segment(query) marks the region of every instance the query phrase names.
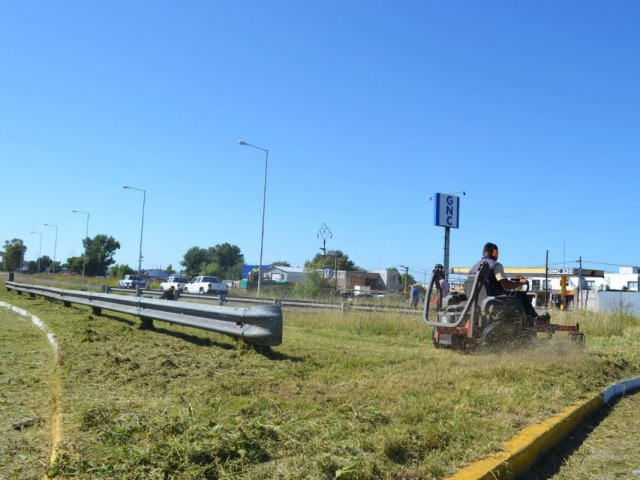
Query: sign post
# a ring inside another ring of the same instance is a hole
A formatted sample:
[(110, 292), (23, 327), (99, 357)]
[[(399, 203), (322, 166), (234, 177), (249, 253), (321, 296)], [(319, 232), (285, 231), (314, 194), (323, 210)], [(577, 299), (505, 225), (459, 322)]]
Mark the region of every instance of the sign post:
[(435, 199), (434, 225), (445, 227), (444, 252), (444, 269), (445, 279), (448, 280), (449, 270), (449, 258), (450, 228), (459, 228), (459, 197), (449, 194), (436, 193), (434, 197)]

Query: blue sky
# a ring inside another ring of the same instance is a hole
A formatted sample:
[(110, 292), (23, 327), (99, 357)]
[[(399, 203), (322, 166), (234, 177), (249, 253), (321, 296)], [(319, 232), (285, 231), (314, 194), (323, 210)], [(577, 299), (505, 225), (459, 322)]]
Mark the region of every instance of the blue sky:
[(444, 228), (434, 226), (433, 194), (460, 192), (460, 228), (451, 230), (451, 266), (472, 265), (487, 240), (499, 244), (505, 266), (543, 266), (547, 250), (550, 263), (573, 265), (580, 256), (587, 267), (609, 270), (640, 263), (636, 245), (640, 229), (637, 194), (640, 145), (640, 3), (636, 1), (343, 1), (69, 1), (0, 0), (0, 147), (4, 205), (0, 212), (0, 241), (22, 238), (28, 247), (27, 259), (37, 259), (42, 231), (42, 255), (54, 256), (55, 229), (44, 224), (58, 225), (57, 260), (81, 254), (87, 217), (72, 210), (89, 212), (89, 237), (106, 233), (122, 243), (116, 261), (137, 268), (143, 193), (121, 188), (126, 185), (146, 190), (143, 268), (178, 266), (188, 248), (228, 243), (239, 246), (248, 264), (259, 260), (265, 152), (236, 143), (240, 139), (269, 150), (264, 250), (264, 264), (284, 260), (297, 267), (320, 251), (319, 231), (324, 223), (332, 232), (326, 248), (343, 250), (359, 267), (374, 269), (406, 265), (417, 279), (443, 260)]

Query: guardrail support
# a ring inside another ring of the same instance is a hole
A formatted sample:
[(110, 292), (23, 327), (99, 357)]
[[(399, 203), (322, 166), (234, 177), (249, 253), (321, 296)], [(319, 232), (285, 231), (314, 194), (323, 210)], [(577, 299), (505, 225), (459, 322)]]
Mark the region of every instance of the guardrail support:
[(153, 323), (153, 319), (148, 317), (142, 317), (141, 315), (140, 320), (141, 321), (140, 328), (142, 330), (151, 330), (155, 329), (155, 327)]

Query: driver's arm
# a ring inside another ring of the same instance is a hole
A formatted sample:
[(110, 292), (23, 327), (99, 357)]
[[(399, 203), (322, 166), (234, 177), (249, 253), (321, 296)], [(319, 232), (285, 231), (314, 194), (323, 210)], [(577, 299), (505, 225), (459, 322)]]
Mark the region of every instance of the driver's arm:
[(522, 278), (517, 281), (512, 281), (507, 278), (505, 274), (503, 266), (499, 263), (497, 263), (494, 268), (494, 271), (496, 278), (502, 287), (507, 290), (511, 290), (515, 289), (524, 285), (528, 285), (529, 283), (528, 279)]

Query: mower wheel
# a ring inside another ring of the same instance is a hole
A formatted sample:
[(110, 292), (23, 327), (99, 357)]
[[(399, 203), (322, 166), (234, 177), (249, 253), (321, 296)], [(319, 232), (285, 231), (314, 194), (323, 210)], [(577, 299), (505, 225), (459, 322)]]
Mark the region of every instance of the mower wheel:
[(479, 336), (479, 344), (484, 347), (491, 348), (498, 348), (500, 349), (519, 346), (529, 343), (531, 340), (530, 336), (525, 333), (520, 326), (511, 320), (497, 320), (487, 325), (482, 331)]

